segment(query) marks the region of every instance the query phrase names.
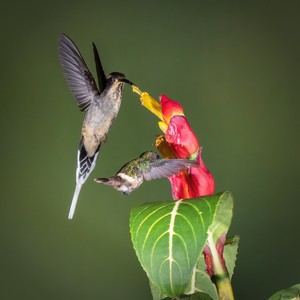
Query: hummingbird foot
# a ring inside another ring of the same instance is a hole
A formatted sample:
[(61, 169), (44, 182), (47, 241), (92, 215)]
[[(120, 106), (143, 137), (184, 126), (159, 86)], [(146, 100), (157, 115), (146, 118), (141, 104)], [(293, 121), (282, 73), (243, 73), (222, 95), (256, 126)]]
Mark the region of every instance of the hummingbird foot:
[(108, 141), (107, 140), (107, 134), (105, 134), (100, 140), (101, 143), (104, 142)]
[(107, 138), (107, 134), (106, 134), (100, 138), (99, 137), (97, 134), (94, 134), (95, 143), (98, 144), (103, 143), (101, 142), (106, 142)]

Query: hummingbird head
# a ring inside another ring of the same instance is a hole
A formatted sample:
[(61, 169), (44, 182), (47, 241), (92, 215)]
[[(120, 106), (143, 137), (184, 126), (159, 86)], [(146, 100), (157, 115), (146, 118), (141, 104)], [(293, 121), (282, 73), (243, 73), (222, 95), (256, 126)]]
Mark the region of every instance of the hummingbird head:
[(114, 84), (121, 85), (123, 87), (124, 84), (122, 83), (126, 83), (130, 85), (131, 87), (133, 84), (133, 83), (127, 79), (126, 79), (124, 74), (122, 73), (117, 72), (113, 72), (108, 76), (107, 81), (107, 85), (110, 86)]
[(152, 151), (145, 151), (147, 152), (143, 152), (140, 156), (141, 159), (148, 160), (155, 160), (160, 158), (158, 154)]

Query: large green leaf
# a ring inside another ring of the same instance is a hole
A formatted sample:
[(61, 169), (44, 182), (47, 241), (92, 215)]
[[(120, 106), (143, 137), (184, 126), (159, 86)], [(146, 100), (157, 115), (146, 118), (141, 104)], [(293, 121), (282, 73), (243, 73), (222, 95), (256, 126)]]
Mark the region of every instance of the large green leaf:
[(212, 226), (216, 221), (222, 224), (221, 228), (226, 227), (230, 224), (223, 215), (223, 207), (227, 208), (232, 206), (233, 200), (229, 191), (215, 195), (182, 201), (162, 202), (146, 203), (132, 209), (130, 219), (130, 226), (133, 244), (139, 260), (153, 285), (160, 290), (161, 294), (170, 297), (183, 294), (187, 288), (190, 282), (198, 260), (201, 254), (207, 238), (207, 234), (209, 227), (214, 235), (220, 232), (220, 226)]
[(300, 284), (297, 284), (287, 289), (284, 289), (277, 292), (271, 296), (268, 300), (299, 300), (300, 298)]

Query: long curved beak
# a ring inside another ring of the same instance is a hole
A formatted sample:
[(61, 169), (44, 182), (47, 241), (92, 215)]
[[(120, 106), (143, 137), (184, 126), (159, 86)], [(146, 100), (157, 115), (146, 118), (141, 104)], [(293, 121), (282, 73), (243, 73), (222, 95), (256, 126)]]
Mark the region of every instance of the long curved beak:
[(125, 78), (118, 79), (120, 80), (118, 81), (123, 82), (129, 84), (131, 86), (135, 85), (132, 83), (132, 82)]

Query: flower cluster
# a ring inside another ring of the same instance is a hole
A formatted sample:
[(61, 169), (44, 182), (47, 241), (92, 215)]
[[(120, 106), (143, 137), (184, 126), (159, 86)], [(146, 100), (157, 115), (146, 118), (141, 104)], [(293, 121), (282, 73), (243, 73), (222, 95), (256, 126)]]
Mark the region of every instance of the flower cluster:
[(160, 120), (158, 124), (164, 135), (158, 137), (155, 144), (161, 155), (165, 158), (191, 159), (195, 160), (200, 164), (199, 168), (195, 168), (191, 167), (189, 170), (173, 176), (169, 177), (172, 188), (172, 195), (174, 200), (194, 198), (207, 195), (210, 195), (214, 193), (214, 178), (205, 165), (201, 157), (202, 151), (197, 138), (190, 126), (184, 114), (182, 106), (177, 102), (170, 99), (163, 94), (160, 98), (160, 103), (153, 99), (148, 93), (142, 92), (136, 87), (133, 87), (133, 91), (139, 94), (142, 104), (159, 118)]

